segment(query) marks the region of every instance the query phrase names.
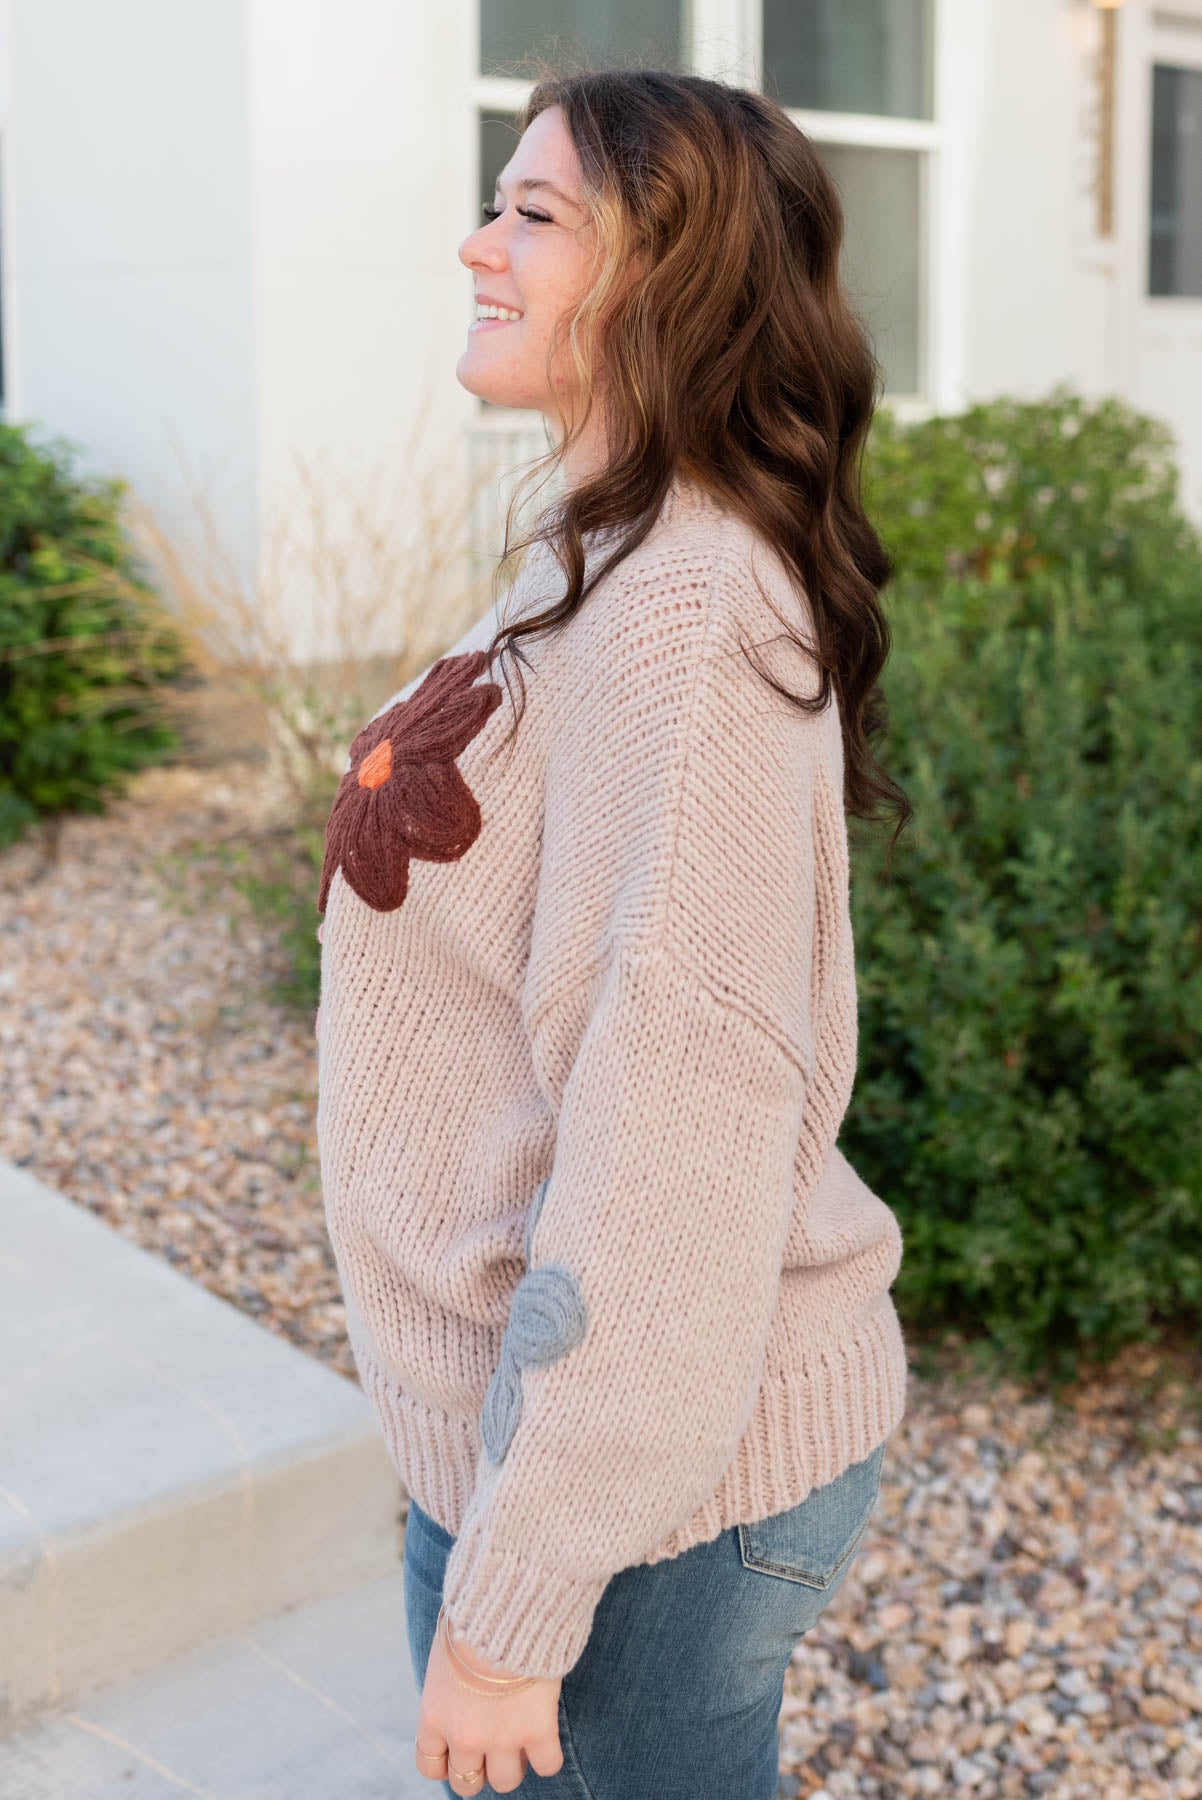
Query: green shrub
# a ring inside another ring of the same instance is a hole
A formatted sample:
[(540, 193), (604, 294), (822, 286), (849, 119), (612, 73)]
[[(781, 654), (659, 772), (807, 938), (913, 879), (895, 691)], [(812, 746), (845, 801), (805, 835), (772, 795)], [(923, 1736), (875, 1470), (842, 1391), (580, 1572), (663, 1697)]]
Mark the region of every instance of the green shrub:
[(905, 430), (883, 417), (868, 507), (899, 564), (890, 599), (895, 648), (883, 682), (891, 716), (886, 758), (916, 810), (886, 875), (880, 837), (855, 831), (853, 902), (860, 1000), (860, 1071), (842, 1142), (861, 1173), (897, 1210), (907, 1245), (896, 1296), (909, 1321), (985, 1328), (994, 1347), (1025, 1372), (1071, 1376), (1083, 1349), (1100, 1356), (1202, 1312), (1202, 726), (1202, 541), (1178, 510), (1170, 441), (1161, 427), (1110, 401), (1091, 407), (1059, 390), (1045, 403), (1004, 402)]
[[(313, 819), (298, 821), (287, 844), (256, 844), (253, 867), (241, 867), (232, 880), (260, 917), (275, 930), (287, 960), (287, 973), (272, 986), (277, 1000), (311, 1014), (319, 1004), (321, 947), (315, 934), (320, 922), (314, 906), (324, 858), (324, 816), (320, 825)], [(337, 782), (332, 783), (324, 812), (328, 812), (336, 791)]]
[(118, 789), (131, 770), (178, 746), (177, 733), (162, 713), (155, 690), (182, 672), (183, 646), (140, 576), (121, 529), (119, 508), (125, 484), (114, 479), (88, 484), (72, 472), (72, 452), (61, 440), (37, 447), (22, 426), (0, 425), (0, 844), (10, 843), (39, 814), (103, 810), (105, 793)]
[(900, 585), (929, 592), (949, 576), (1012, 576), (1021, 583), (1044, 569), (1079, 568), (1088, 579), (1113, 573), (1130, 589), (1160, 583), (1166, 555), (1181, 573), (1190, 570), (1192, 598), (1197, 601), (1198, 534), (1179, 506), (1175, 447), (1167, 428), (1113, 398), (1090, 401), (1060, 385), (1042, 402), (1002, 398), (958, 414), (902, 425), (886, 409), (876, 413), (866, 464), (866, 500), (874, 523), (897, 560)]
[[(860, 1068), (841, 1143), (861, 1173), (898, 1212), (906, 1243), (896, 1298), (910, 1328), (965, 1328), (1021, 1374), (1070, 1377), (1083, 1350), (1102, 1355), (1202, 1313), (1202, 740), (1196, 700), (1202, 675), (1202, 540), (1179, 509), (1173, 445), (1165, 429), (1113, 400), (1089, 403), (1061, 388), (1040, 403), (1005, 400), (907, 427), (878, 413), (866, 471), (869, 511), (898, 562), (888, 599), (896, 645), (884, 679), (892, 725), (884, 753), (917, 812), (885, 873), (882, 833), (856, 830), (852, 895), (860, 1001)], [(255, 902), (287, 924), (296, 959), (295, 996), (308, 1011), (317, 1003), (318, 958), (312, 906), (323, 842), (316, 825), (296, 834), (295, 856), (245, 885)]]

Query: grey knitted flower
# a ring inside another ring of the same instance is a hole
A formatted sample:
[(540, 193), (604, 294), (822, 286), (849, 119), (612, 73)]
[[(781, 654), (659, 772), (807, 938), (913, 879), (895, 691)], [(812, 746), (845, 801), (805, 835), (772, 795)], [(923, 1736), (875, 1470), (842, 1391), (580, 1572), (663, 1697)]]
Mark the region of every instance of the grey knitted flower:
[[(548, 1366), (575, 1347), (583, 1338), (587, 1325), (587, 1314), (577, 1277), (565, 1265), (552, 1263), (529, 1269), (514, 1291), (499, 1360), (485, 1396), (481, 1424), (482, 1439), (490, 1461), (497, 1464), (506, 1454), (519, 1421), (522, 1402), (521, 1369)], [(524, 1257), (529, 1265), (533, 1233), (546, 1193), (549, 1177), (536, 1192), (530, 1210), (523, 1242)]]

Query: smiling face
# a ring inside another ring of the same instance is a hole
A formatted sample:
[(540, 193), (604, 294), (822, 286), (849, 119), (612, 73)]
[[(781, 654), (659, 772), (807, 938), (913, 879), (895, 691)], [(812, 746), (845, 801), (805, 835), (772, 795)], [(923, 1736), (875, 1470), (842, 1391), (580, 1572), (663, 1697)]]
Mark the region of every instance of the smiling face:
[(467, 345), (456, 366), (457, 379), (468, 391), (497, 405), (542, 411), (555, 426), (571, 408), (573, 381), (570, 357), (560, 351), (548, 377), (548, 354), (556, 324), (571, 315), (588, 289), (597, 259), (597, 233), (580, 200), (580, 163), (559, 106), (541, 111), (524, 133), (498, 181), (495, 202), (501, 211), (459, 245), (459, 259), (472, 274), (475, 295), (521, 315), (518, 319), (489, 319), (468, 324)]

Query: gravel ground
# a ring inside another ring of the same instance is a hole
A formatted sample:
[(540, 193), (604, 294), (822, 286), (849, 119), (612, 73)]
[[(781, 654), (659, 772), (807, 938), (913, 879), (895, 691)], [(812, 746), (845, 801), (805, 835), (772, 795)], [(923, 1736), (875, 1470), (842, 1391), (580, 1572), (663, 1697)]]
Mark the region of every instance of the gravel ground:
[[(932, 1376), (911, 1375), (909, 1413), (890, 1443), (878, 1509), (849, 1575), (793, 1661), (781, 1724), (781, 1795), (806, 1797), (1007, 1795), (1195, 1800), (1202, 1788), (1202, 1355), (1190, 1345), (1162, 1353), (1136, 1347), (1056, 1404), (1014, 1383), (984, 1383), (950, 1353)], [(278, 824), (260, 770), (250, 765), (144, 770), (105, 817), (68, 819), (0, 853), (5, 952), (0, 978), (0, 1152), (353, 1380), (354, 1374), (322, 1212), (314, 1136), (314, 1024), (269, 997), (283, 955), (230, 881), (228, 853)]]

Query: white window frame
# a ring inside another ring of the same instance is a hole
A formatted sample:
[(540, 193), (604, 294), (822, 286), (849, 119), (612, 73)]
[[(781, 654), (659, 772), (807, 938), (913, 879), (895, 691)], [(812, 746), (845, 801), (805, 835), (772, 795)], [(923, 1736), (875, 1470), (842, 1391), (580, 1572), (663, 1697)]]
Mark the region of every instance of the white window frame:
[(1116, 73), (1115, 168), (1115, 231), (1112, 239), (1095, 241), (1095, 253), (1085, 264), (1108, 276), (1114, 285), (1114, 325), (1109, 363), (1110, 378), (1119, 392), (1130, 397), (1138, 391), (1137, 370), (1140, 327), (1156, 319), (1168, 327), (1197, 318), (1202, 303), (1197, 297), (1147, 293), (1152, 108), (1152, 66), (1159, 62), (1194, 68), (1202, 67), (1202, 0), (1167, 0), (1163, 6), (1148, 0), (1140, 6), (1128, 2), (1119, 17), (1118, 66)]
[[(947, 213), (951, 160), (947, 154), (946, 93), (948, 89), (947, 32), (950, 0), (931, 0), (934, 118), (923, 120), (789, 108), (789, 115), (815, 142), (919, 152), (919, 202), (918, 392), (886, 392), (882, 403), (902, 420), (925, 418), (937, 409), (952, 410), (959, 402), (959, 371), (956, 350), (941, 326), (956, 315), (953, 285), (957, 277), (946, 251), (947, 234), (940, 222)], [(684, 0), (684, 62), (691, 72), (759, 88), (762, 81), (762, 0)], [(480, 75), (480, 0), (470, 0), (471, 116), (474, 131), (481, 111), (519, 112), (530, 91), (531, 81)], [(542, 414), (480, 408), (472, 422), (472, 431), (526, 444), (531, 458), (547, 449)]]

